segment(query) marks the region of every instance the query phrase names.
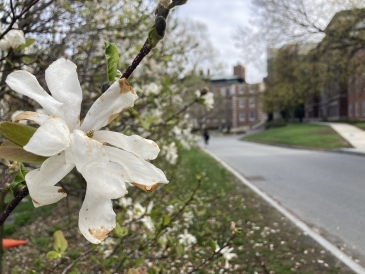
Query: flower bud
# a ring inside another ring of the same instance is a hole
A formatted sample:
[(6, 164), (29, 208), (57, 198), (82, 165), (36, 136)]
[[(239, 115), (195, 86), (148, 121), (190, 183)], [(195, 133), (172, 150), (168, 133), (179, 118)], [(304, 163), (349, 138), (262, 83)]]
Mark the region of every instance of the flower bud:
[(161, 16), (158, 16), (155, 20), (155, 28), (158, 35), (162, 37), (164, 36), (166, 27), (166, 23), (165, 19)]
[(200, 91), (201, 95), (201, 96), (206, 95), (209, 91), (207, 87), (205, 87)]

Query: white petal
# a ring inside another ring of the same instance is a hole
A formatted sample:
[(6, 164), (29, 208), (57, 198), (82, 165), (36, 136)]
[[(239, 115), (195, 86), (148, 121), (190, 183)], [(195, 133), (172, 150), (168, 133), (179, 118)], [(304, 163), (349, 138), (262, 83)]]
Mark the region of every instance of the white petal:
[(57, 154), (66, 149), (71, 143), (70, 134), (69, 130), (64, 120), (58, 117), (51, 117), (45, 121), (37, 130), (26, 145), (23, 148), (27, 151), (31, 152), (37, 155), (46, 156), (52, 156)]
[(123, 134), (109, 131), (102, 130), (94, 132), (93, 138), (101, 142), (105, 142), (117, 147), (121, 148), (126, 151), (130, 152), (143, 159), (152, 160), (156, 158), (160, 150), (157, 144), (151, 140), (146, 139), (137, 135), (127, 136)]
[(0, 50), (5, 51), (6, 51), (10, 48), (10, 44), (9, 41), (5, 40), (6, 39), (1, 39), (0, 42)]
[(93, 162), (84, 167), (81, 172), (83, 176), (87, 182), (87, 188), (100, 195), (106, 198), (113, 199), (120, 198), (124, 196), (128, 193), (125, 186), (125, 182), (121, 176), (115, 171), (114, 166), (118, 164), (111, 163), (107, 163)]
[(60, 102), (64, 104), (64, 118), (71, 131), (79, 126), (80, 123), (79, 118), (81, 108), (82, 96), (82, 92), (78, 77), (76, 70), (77, 66), (72, 62), (63, 58), (61, 58), (54, 62), (46, 69), (45, 74), (45, 78), (49, 89), (55, 99)]
[(26, 111), (18, 114), (14, 117), (13, 122), (17, 122), (25, 120), (28, 120), (37, 124), (41, 125), (50, 117), (47, 115), (36, 112)]
[(92, 243), (97, 244), (103, 241), (109, 232), (113, 230), (116, 224), (115, 216), (112, 206), (112, 201), (99, 195), (88, 189), (87, 188), (85, 199), (81, 208), (79, 215), (79, 228), (82, 233), (88, 241)]
[(150, 163), (130, 153), (117, 148), (103, 146), (108, 156), (110, 161), (115, 162), (119, 164), (124, 167), (127, 172), (130, 182), (131, 183), (135, 183), (147, 186), (153, 186), (157, 184), (164, 183), (169, 183), (165, 176), (163, 172)]
[(107, 163), (109, 161), (105, 152), (103, 149), (103, 144), (93, 139), (88, 137), (83, 131), (78, 130), (74, 130), (73, 134), (71, 134), (71, 140), (72, 142), (71, 149), (74, 159), (74, 161), (79, 172), (82, 172), (82, 169), (88, 164), (92, 162), (103, 162)]
[(44, 90), (39, 84), (37, 80), (33, 75), (26, 71), (19, 70), (12, 73), (7, 77), (6, 82), (10, 87), (12, 89), (17, 92), (27, 96), (36, 101), (46, 110), (47, 114), (55, 116), (63, 117), (63, 104), (57, 101)]
[(65, 163), (65, 156), (63, 152), (61, 154), (48, 158), (42, 165), (39, 169), (36, 169), (27, 173), (25, 177), (26, 181), (34, 206), (37, 207), (44, 205), (55, 203), (66, 196), (62, 188), (54, 186), (57, 183), (69, 173), (73, 169), (74, 165), (70, 165)]
[(118, 117), (120, 113), (133, 106), (135, 101), (138, 97), (132, 88), (130, 87), (125, 78), (124, 78), (113, 83), (111, 87), (102, 95), (96, 100), (88, 112), (80, 128), (82, 130), (87, 131), (92, 130), (96, 131), (110, 123), (113, 120)]

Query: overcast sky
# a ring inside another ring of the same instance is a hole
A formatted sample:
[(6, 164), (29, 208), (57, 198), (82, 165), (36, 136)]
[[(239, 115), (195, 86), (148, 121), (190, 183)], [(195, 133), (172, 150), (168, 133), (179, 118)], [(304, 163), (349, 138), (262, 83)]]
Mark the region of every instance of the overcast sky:
[(178, 10), (178, 16), (187, 19), (191, 19), (199, 21), (208, 26), (210, 38), (214, 46), (220, 54), (222, 60), (224, 61), (226, 74), (233, 74), (233, 66), (237, 64), (238, 62), (246, 67), (246, 81), (250, 83), (262, 81), (262, 78), (266, 75), (266, 71), (259, 71), (251, 65), (245, 65), (240, 57), (243, 52), (234, 46), (235, 42), (233, 37), (237, 30), (238, 26), (243, 26), (247, 23), (250, 16), (250, 0), (188, 0), (188, 4), (181, 6)]

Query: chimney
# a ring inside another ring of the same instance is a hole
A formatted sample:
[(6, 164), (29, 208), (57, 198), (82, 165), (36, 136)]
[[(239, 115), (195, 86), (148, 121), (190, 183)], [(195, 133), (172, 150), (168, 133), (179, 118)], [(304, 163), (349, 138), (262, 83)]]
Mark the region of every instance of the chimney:
[(245, 79), (245, 68), (241, 65), (236, 65), (235, 67), (234, 65), (234, 70), (233, 74), (236, 76), (237, 76), (241, 77), (244, 81)]

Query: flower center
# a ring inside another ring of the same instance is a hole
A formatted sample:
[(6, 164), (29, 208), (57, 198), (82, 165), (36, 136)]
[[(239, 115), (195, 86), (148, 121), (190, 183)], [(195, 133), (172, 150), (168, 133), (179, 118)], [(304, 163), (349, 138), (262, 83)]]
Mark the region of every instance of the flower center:
[(92, 138), (94, 134), (94, 132), (95, 131), (91, 130), (87, 132), (86, 131), (86, 136), (89, 136), (87, 137)]

